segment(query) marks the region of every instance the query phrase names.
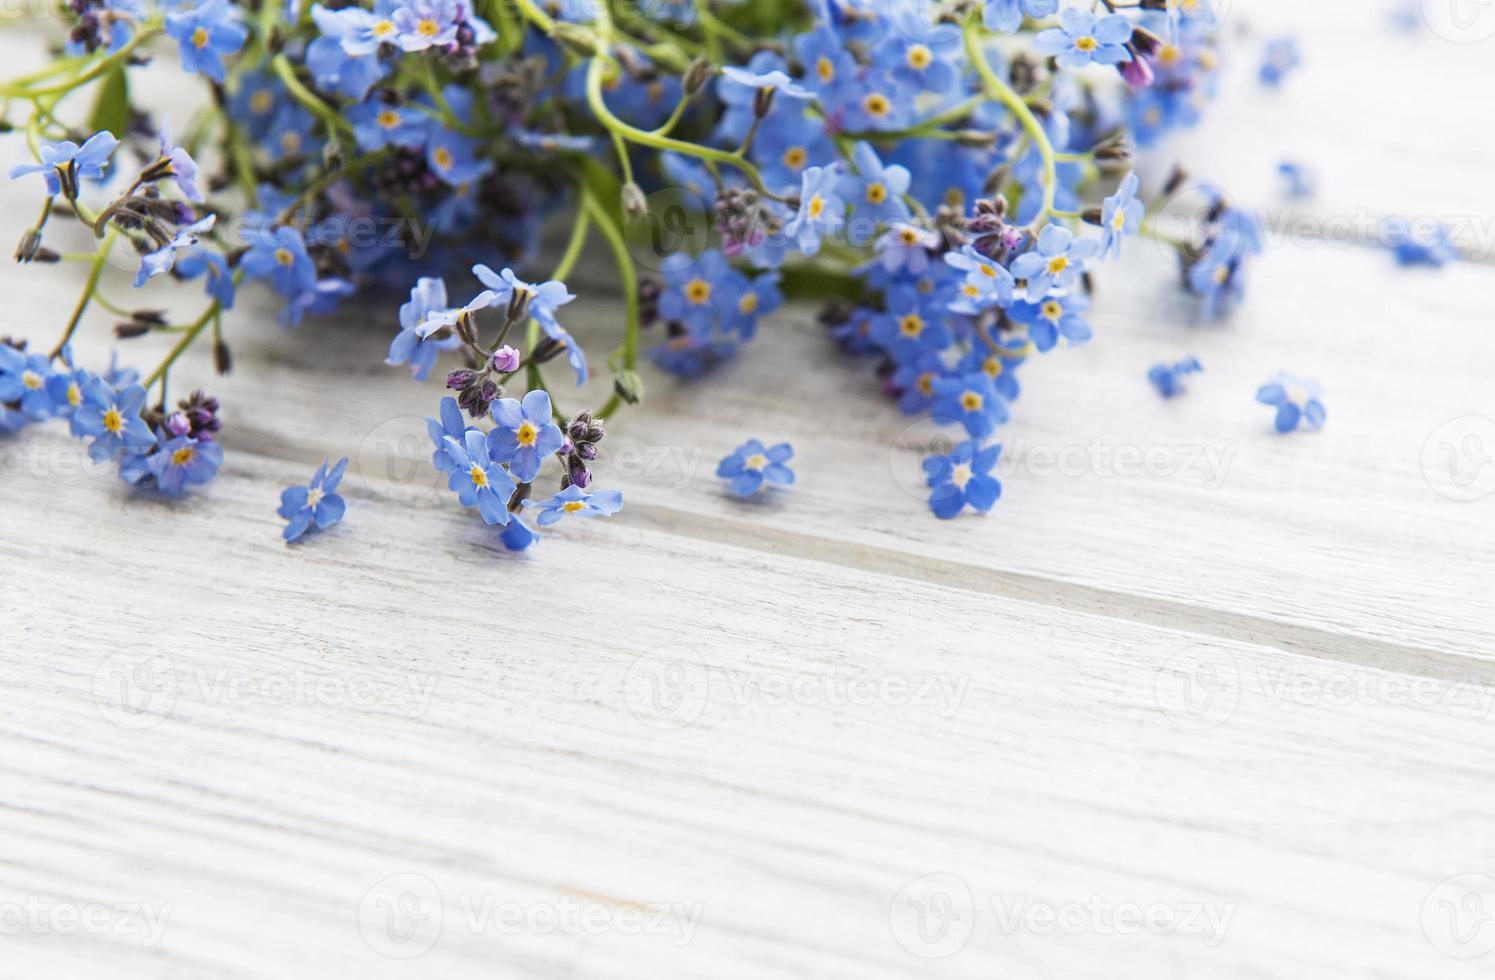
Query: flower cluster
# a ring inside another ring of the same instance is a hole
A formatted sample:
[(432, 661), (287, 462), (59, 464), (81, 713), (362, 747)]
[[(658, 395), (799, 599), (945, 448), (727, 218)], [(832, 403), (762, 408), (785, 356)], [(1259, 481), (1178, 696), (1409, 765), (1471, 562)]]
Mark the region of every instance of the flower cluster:
[[(49, 358), (7, 349), (0, 363), (0, 428), (64, 413), (130, 481), (173, 494), (211, 477), (219, 463), (216, 403), (198, 394), (169, 409), (166, 385), (182, 351), (209, 340), (220, 372), (230, 365), (224, 314), (253, 280), (277, 294), (285, 327), (334, 310), (346, 297), (396, 284), (387, 361), (422, 382), (436, 372), (451, 393), (431, 422), (434, 460), (459, 498), (516, 549), (535, 540), (534, 524), (617, 511), (621, 495), (589, 488), (607, 417), (645, 396), (640, 362), (689, 378), (737, 354), (786, 298), (834, 299), (821, 316), (836, 340), (875, 361), (878, 383), (901, 408), (961, 429), (961, 447), (926, 467), (936, 515), (990, 508), (1001, 488), (988, 476), (1025, 360), (1090, 338), (1090, 271), (1136, 234), (1159, 236), (1129, 158), (1170, 130), (1194, 124), (1213, 95), (1219, 64), (1212, 0), (968, 0), (940, 5), (921, 0), (674, 0), (644, 12), (605, 0), (528, 0), (478, 7), (465, 0), (364, 0), (296, 5), (174, 0), (161, 9), (129, 0), (74, 0), (66, 6), (68, 72), (33, 74), (6, 86), (6, 123), (25, 135), (29, 156), (11, 174), (42, 177), (43, 209), (16, 252), (21, 262), (71, 259), (48, 246), (49, 221), (77, 221), (98, 240), (85, 288)], [(1188, 284), (1210, 313), (1239, 291), (1262, 238), (1252, 219), (1215, 192), (1198, 238), (1177, 244)], [(624, 302), (617, 345), (590, 351), (561, 323), (571, 275), (593, 238), (615, 261)], [(171, 336), (170, 352), (142, 381), (77, 372), (65, 352), (81, 321), (100, 308), (118, 312), (117, 337)], [(165, 120), (130, 102), (130, 72), (163, 37), (185, 73), (207, 80), (213, 102), (178, 139)], [(114, 249), (140, 256), (134, 284), (198, 281), (206, 308), (185, 322), (105, 298), (101, 272)], [(335, 465), (284, 499), (288, 539), (340, 518)], [(582, 384), (605, 367), (612, 389), (600, 408), (563, 414), (554, 402), (558, 367)], [(735, 487), (787, 481), (777, 447), (747, 454), (731, 475)], [(568, 213), (571, 235), (549, 275), (535, 273), (544, 218)], [(58, 98), (95, 86), (89, 133), (62, 122)], [(546, 458), (557, 461), (559, 492), (543, 501), (530, 498)], [(448, 297), (447, 281), (464, 268), (479, 281), (467, 299)], [(54, 385), (77, 386), (71, 406), (51, 394)], [(698, 214), (674, 202), (683, 194), (701, 199)]]

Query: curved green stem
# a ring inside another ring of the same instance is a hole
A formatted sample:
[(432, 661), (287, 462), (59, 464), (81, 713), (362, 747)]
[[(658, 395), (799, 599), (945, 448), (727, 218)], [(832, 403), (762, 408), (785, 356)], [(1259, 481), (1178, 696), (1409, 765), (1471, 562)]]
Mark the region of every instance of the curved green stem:
[(111, 228), (98, 249), (89, 270), (84, 286), (66, 327), (60, 339), (50, 353), (50, 358), (56, 358), (68, 344), (76, 331), (97, 287), (108, 254), (118, 237), (118, 230)]
[(352, 125), (330, 106), (311, 91), (296, 76), (294, 67), (285, 54), (279, 54), (271, 62), (272, 69), (293, 97), (322, 121), (331, 136), (339, 131), (346, 133), (352, 133)]
[(1052, 213), (1057, 189), (1056, 156), (1054, 149), (1041, 123), (1023, 99), (994, 72), (980, 44), (978, 22), (974, 16), (964, 26), (963, 35), (968, 58), (975, 68), (989, 98), (1002, 104), (1016, 117), (1039, 151), (1041, 157), (1043, 177), (1041, 207), (1028, 228), (1033, 229), (1040, 228)]
[[(613, 253), (618, 270), (625, 308), (625, 336), (620, 352), (622, 368), (631, 371), (637, 367), (640, 321), (637, 279), (630, 254), (616, 218), (588, 190), (583, 189), (582, 205), (591, 215)], [(618, 407), (622, 399), (615, 392), (595, 415), (605, 418)]]
[(76, 76), (36, 89), (11, 84), (0, 86), (0, 93), (8, 97), (20, 97), (34, 100), (45, 96), (65, 94), (101, 76), (125, 59), (143, 42), (162, 32), (158, 21), (153, 21), (146, 25), (142, 26), (128, 42), (117, 51), (98, 61), (88, 70)]

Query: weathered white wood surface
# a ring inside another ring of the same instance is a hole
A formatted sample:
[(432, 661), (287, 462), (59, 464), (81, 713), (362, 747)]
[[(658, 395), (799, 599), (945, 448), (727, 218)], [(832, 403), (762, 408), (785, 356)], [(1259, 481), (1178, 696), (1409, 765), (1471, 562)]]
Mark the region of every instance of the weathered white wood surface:
[[(1286, 241), (1263, 261), (1249, 304), (1226, 324), (1196, 324), (1161, 254), (1141, 242), (1101, 278), (1094, 344), (1024, 367), (1001, 503), (988, 518), (938, 524), (908, 490), (925, 430), (900, 418), (799, 310), (777, 316), (741, 358), (705, 386), (651, 377), (648, 404), (615, 420), (600, 481), (629, 495), (617, 519), (566, 528), (518, 558), (434, 486), (421, 423), (437, 392), (380, 365), (387, 310), (282, 333), (250, 304), (228, 323), (239, 370), (218, 382), (198, 353), (185, 357), (176, 385), (202, 380), (225, 397), (227, 465), (210, 490), (172, 505), (130, 498), (54, 426), (4, 442), (0, 545), (6, 613), (0, 620), (0, 977), (924, 976), (1030, 978), (1488, 978), (1495, 969), (1495, 880), (1495, 869), (1493, 498), (1454, 500), (1437, 449), (1464, 416), (1495, 418), (1490, 267), (1401, 273), (1383, 252)], [(1415, 107), (1458, 122), (1439, 94), (1475, 78), (1468, 46), (1381, 39), (1369, 17), (1347, 18), (1354, 44), (1415, 52), (1421, 99), (1362, 106), (1364, 124), (1397, 112), (1406, 157), (1327, 188), (1322, 214), (1470, 208), (1482, 184), (1445, 162), (1489, 135), (1418, 123)], [(279, 545), (276, 496), (327, 454), (353, 456), (345, 524), (302, 548)], [(710, 471), (747, 434), (796, 444), (799, 485), (756, 505), (726, 500)], [(1251, 391), (1278, 367), (1317, 377), (1329, 387), (1330, 424), (1318, 435), (1275, 438)], [(47, 337), (75, 269), (5, 271), (13, 332)], [(1325, 158), (1355, 159), (1358, 133), (1342, 115), (1315, 128), (1311, 115), (1343, 110), (1347, 93), (1290, 83), (1291, 121)], [(1336, 44), (1330, 4), (1312, 5), (1307, 71), (1337, 60), (1383, 85), (1375, 65)], [(1158, 402), (1142, 375), (1152, 361), (1189, 352), (1207, 364), (1183, 400)], [(605, 293), (590, 290), (577, 332), (603, 350), (617, 325)], [(1258, 158), (1222, 153), (1218, 179), (1239, 187), (1273, 164), (1270, 138)], [(1178, 931), (1115, 926), (1118, 907), (1186, 920)], [(1158, 459), (1150, 474), (1118, 474), (1117, 449)], [(161, 919), (160, 935), (116, 910), (136, 902)], [(102, 314), (81, 346), (89, 359), (105, 355)], [(1273, 124), (1241, 115), (1233, 140)]]

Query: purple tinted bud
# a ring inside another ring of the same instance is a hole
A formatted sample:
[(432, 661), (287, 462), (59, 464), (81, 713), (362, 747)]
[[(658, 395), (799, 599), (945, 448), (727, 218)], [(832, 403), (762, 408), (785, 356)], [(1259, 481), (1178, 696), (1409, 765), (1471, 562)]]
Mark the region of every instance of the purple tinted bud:
[(457, 369), (450, 372), (446, 379), (446, 388), (459, 391), (466, 388), (476, 380), (476, 372), (469, 369)]
[(585, 443), (577, 446), (575, 450), (576, 455), (584, 460), (593, 460), (597, 458), (598, 450), (595, 444)]
[(521, 360), (520, 352), (511, 346), (503, 345), (493, 352), (491, 362), (494, 370), (505, 374), (514, 372), (520, 366)]
[(1001, 234), (999, 239), (1002, 246), (1009, 251), (1016, 248), (1021, 244), (1022, 238), (1022, 234), (1020, 230), (1012, 227), (1008, 227)]
[(188, 434), (193, 426), (185, 414), (179, 411), (168, 416), (165, 422), (165, 427), (175, 436), (183, 436)]
[(1120, 69), (1122, 76), (1129, 85), (1134, 88), (1143, 88), (1151, 85), (1154, 79), (1154, 74), (1148, 60), (1138, 57), (1122, 64)]
[(569, 469), (568, 476), (571, 484), (583, 489), (589, 485), (591, 478), (591, 472), (584, 466), (574, 466)]

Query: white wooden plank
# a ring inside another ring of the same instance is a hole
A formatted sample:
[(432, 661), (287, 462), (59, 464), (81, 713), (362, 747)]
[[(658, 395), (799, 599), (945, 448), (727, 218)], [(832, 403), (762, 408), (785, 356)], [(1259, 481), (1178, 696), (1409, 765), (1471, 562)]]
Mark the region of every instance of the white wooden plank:
[[(267, 491), (300, 469), (233, 454), (212, 496), (173, 508), (121, 501), (107, 479), (21, 474), (0, 519), (0, 562), (25, 571), (7, 584), (2, 833), (26, 844), (0, 858), (4, 902), (171, 904), (161, 944), (145, 950), (129, 935), (69, 938), (25, 932), (8, 942), (8, 961), (25, 974), (195, 976), (470, 974), (532, 976), (1089, 976), (1482, 976), (1480, 963), (1447, 959), (1422, 936), (1419, 907), (1438, 881), (1488, 865), (1489, 705), (1471, 688), (1300, 658), (1256, 647), (654, 532), (617, 520), (546, 542), (534, 559), (506, 557), (472, 521), (430, 503), (391, 509), (355, 481), (346, 525), (300, 549), (279, 546)], [(551, 909), (569, 897), (614, 908), (628, 902), (700, 906), (694, 934), (547, 936), (468, 928), (463, 899)], [(1089, 903), (1092, 898), (1186, 912), (1199, 904), (1233, 916), (1222, 944), (1198, 936), (1115, 935), (1087, 916), (1077, 933), (1005, 932), (992, 902)], [(423, 875), (442, 895), (444, 932), (415, 963), (381, 957), (355, 926), (366, 890), (395, 874)], [(909, 881), (948, 871), (972, 891), (975, 934), (956, 956), (927, 962), (900, 946), (888, 909)], [(942, 704), (888, 693), (859, 705), (822, 692), (831, 677), (945, 682), (965, 694)], [(682, 711), (651, 710), (638, 657), (684, 680)], [(1197, 714), (1182, 697), (1213, 672), (1222, 682)], [(111, 694), (122, 677), (145, 713), (122, 716)], [(116, 672), (143, 662), (163, 668), (155, 675)], [(92, 521), (87, 538), (57, 531)]]

